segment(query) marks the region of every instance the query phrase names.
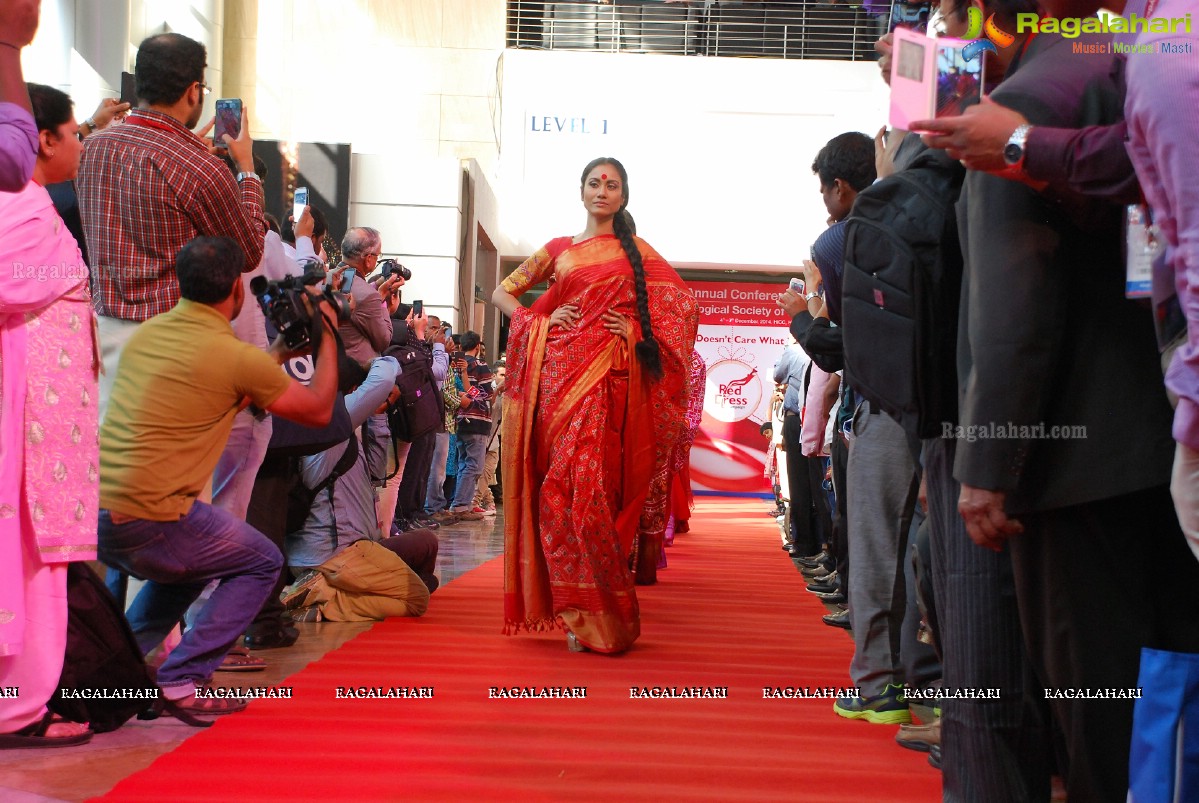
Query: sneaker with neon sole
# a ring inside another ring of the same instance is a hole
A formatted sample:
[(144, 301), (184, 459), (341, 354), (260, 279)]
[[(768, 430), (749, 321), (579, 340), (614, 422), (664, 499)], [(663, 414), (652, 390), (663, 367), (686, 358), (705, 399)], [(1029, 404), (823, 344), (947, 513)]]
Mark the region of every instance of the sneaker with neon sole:
[(910, 724), (912, 715), (905, 697), (903, 686), (888, 684), (882, 694), (868, 697), (854, 696), (839, 697), (834, 704), (834, 711), (840, 716), (851, 719), (862, 719), (874, 724)]

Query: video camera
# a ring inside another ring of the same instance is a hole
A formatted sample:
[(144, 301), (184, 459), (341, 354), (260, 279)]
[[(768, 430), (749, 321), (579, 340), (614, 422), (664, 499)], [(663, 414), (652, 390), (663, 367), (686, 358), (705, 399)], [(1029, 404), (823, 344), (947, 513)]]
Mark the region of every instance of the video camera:
[(262, 276), (255, 277), (250, 283), (250, 290), (256, 296), (264, 314), (284, 340), (290, 350), (301, 350), (311, 346), (314, 318), (303, 298), (308, 295), (312, 311), (316, 310), (320, 300), (328, 300), (336, 311), (340, 322), (348, 321), (351, 313), (348, 301), (343, 295), (334, 293), (328, 288), (319, 296), (312, 295), (306, 288), (318, 284), (326, 278), (321, 263), (309, 262), (302, 277), (290, 276), (278, 281), (271, 281)]

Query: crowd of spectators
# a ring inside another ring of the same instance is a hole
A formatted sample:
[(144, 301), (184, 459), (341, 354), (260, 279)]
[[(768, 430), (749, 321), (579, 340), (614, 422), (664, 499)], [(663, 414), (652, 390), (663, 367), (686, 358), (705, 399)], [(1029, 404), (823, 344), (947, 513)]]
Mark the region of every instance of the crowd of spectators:
[[(300, 621), (365, 621), (423, 614), (437, 586), (438, 527), (448, 522), (481, 522), (494, 514), (497, 386), (475, 331), (451, 342), (448, 325), (400, 301), (410, 270), (382, 256), (382, 234), (368, 227), (350, 228), (340, 244), (341, 262), (328, 264), (323, 242), (329, 228), (324, 212), (312, 205), (282, 227), (264, 209), (265, 164), (253, 154), (248, 109), (243, 108), (240, 131), (214, 142), (200, 125), (206, 94), (206, 48), (182, 34), (157, 34), (140, 43), (136, 58), (137, 107), (108, 100), (80, 125), (68, 96), (54, 88), (23, 82), (18, 56), (38, 27), (38, 3), (24, 0), (0, 6), (0, 247), (7, 264), (30, 265), (30, 281), (6, 280), (0, 300), (4, 467), (0, 514), (6, 548), (5, 618), (0, 676), (22, 689), (21, 702), (0, 712), (0, 743), (18, 747), (79, 745), (93, 735), (86, 724), (63, 721), (45, 707), (65, 660), (67, 563), (99, 558), (140, 649), (153, 663), (165, 711), (189, 719), (239, 711), (246, 700), (203, 693), (217, 672), (261, 670), (267, 663), (249, 650), (293, 646)], [(457, 430), (458, 479), (445, 509), (448, 430)], [(417, 377), (428, 383), (410, 399), (404, 392)]]
[[(773, 515), (809, 589), (831, 606), (824, 623), (851, 630), (855, 648), (845, 693), (832, 708), (841, 717), (900, 726), (895, 739), (943, 770), (946, 801), (1124, 800), (1130, 788), (1153, 800), (1137, 750), (1172, 750), (1134, 735), (1134, 698), (1176, 699), (1159, 666), (1192, 666), (1199, 651), (1199, 575), (1193, 435), (1195, 333), (1188, 330), (1199, 207), (1194, 198), (1196, 61), (1177, 62), (1177, 78), (1163, 84), (1144, 59), (1050, 34), (1022, 31), (1011, 45), (985, 53), (989, 100), (956, 116), (914, 123), (915, 132), (843, 133), (820, 150), (813, 165), (830, 220), (804, 265), (805, 291), (781, 294), (795, 341), (778, 360), (769, 476), (777, 478)], [(1102, 4), (1120, 13), (1182, 18), (1185, 2), (1100, 3), (1096, 0), (941, 0), (941, 32), (961, 38), (976, 7), (1005, 31), (1017, 31), (1016, 14), (1090, 15)], [(1136, 246), (1158, 243), (1151, 300), (1135, 292)], [(1189, 52), (1194, 34), (1140, 34), (1169, 52)], [(1137, 733), (1178, 728), (1138, 712)], [(1132, 538), (1147, 560), (1133, 568), (1120, 558)], [(890, 78), (891, 35), (879, 41), (883, 77)], [(1125, 217), (1125, 205), (1145, 201), (1153, 211)], [(931, 247), (921, 238), (944, 218), (944, 229)], [(940, 405), (937, 384), (950, 389), (951, 406)], [(832, 501), (820, 490), (831, 479)]]

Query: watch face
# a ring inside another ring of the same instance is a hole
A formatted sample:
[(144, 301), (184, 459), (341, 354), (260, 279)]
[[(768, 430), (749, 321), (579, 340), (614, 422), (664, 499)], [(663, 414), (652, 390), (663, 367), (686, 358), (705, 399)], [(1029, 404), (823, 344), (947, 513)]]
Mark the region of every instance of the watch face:
[(1010, 143), (1005, 146), (1003, 154), (1005, 161), (1010, 165), (1015, 165), (1021, 160), (1023, 148), (1019, 145), (1014, 143)]

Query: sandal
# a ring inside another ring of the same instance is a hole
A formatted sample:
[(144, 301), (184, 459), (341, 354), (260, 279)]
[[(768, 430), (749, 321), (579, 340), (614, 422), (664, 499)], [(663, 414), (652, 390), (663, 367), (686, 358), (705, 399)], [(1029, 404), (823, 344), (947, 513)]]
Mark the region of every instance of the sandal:
[[(206, 696), (202, 697), (194, 695), (176, 700), (165, 700), (164, 712), (185, 720), (199, 716), (216, 716), (234, 713), (244, 710), (248, 704), (247, 699), (235, 697)], [(205, 690), (210, 690), (214, 687), (204, 687)]]
[(0, 749), (48, 748), (73, 746), (88, 743), (95, 733), (89, 727), (80, 733), (68, 736), (47, 736), (50, 726), (69, 722), (47, 711), (40, 720), (12, 733), (0, 734)]
[(236, 672), (244, 672), (261, 671), (267, 669), (267, 663), (264, 659), (252, 656), (248, 648), (241, 646), (233, 646), (215, 671)]

